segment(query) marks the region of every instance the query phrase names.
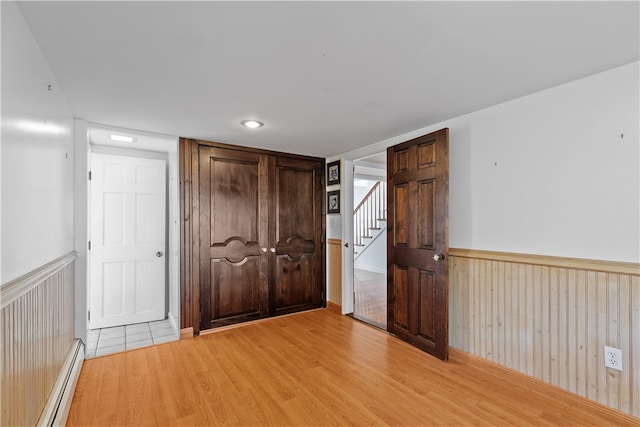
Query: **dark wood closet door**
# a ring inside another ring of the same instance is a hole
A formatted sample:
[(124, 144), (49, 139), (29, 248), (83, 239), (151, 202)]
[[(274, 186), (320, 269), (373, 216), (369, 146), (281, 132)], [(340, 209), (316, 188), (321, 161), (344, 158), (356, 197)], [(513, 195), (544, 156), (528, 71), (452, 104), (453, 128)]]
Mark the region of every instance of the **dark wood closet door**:
[(199, 216), (200, 330), (268, 316), (268, 199), (268, 156), (261, 154), (200, 145), (198, 154), (199, 160)]
[(402, 339), (444, 360), (448, 359), (448, 283), (447, 279), (448, 225), (448, 129), (444, 129), (389, 148), (387, 152), (388, 170), (388, 273), (388, 331)]
[(276, 157), (275, 162), (275, 172), (272, 199), (274, 211), (273, 232), (275, 237), (273, 249), (275, 256), (272, 273), (273, 285), (271, 289), (272, 310), (274, 315), (289, 313), (324, 306), (324, 245), (323, 241), (324, 225), (322, 208), (324, 192), (324, 163), (297, 159)]

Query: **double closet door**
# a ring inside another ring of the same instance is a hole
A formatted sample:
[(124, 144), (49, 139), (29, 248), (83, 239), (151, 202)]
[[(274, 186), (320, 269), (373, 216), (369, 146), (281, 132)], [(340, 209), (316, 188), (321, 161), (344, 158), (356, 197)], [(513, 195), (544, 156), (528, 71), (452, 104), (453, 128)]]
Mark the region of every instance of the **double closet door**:
[(197, 144), (197, 189), (198, 213), (194, 244), (198, 244), (198, 272), (193, 276), (199, 276), (199, 329), (204, 330), (230, 324), (321, 307), (324, 303), (324, 217), (322, 213), (324, 188), (323, 184), (324, 160)]

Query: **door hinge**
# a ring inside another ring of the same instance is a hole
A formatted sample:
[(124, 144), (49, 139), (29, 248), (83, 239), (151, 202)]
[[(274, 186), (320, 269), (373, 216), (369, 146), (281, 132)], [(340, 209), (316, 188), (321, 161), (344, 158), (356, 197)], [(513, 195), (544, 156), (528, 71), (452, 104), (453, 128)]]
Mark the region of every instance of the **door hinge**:
[(88, 241), (88, 250), (91, 250), (91, 241)]
[(90, 321), (90, 311), (88, 311), (88, 321)]
[(90, 171), (88, 171), (88, 180), (91, 180), (92, 178), (92, 172)]

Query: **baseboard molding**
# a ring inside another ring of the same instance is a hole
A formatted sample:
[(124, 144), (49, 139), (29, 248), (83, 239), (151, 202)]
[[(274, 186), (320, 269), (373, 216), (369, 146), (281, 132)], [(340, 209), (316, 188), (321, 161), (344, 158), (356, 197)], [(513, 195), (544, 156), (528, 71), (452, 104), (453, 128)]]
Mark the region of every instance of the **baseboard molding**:
[(180, 330), (180, 339), (184, 339), (193, 338), (194, 334), (193, 326), (188, 328), (185, 328)]
[(84, 346), (80, 339), (75, 339), (68, 353), (59, 375), (49, 396), (48, 400), (38, 421), (37, 426), (64, 426), (66, 422), (85, 355)]
[(341, 305), (328, 301), (327, 301), (326, 305), (327, 305), (326, 309), (337, 314), (342, 314), (342, 309)]
[(169, 321), (176, 336), (177, 337), (181, 337), (181, 331), (179, 327), (179, 319), (174, 315), (170, 312), (167, 315)]
[(531, 391), (547, 390), (556, 394), (560, 394), (565, 398), (582, 404), (586, 403), (596, 409), (620, 420), (621, 423), (639, 423), (640, 419), (634, 417), (607, 406), (538, 379), (520, 372), (461, 350), (449, 346), (449, 361), (455, 362), (469, 366), (482, 371), (488, 370), (493, 372), (500, 371), (507, 381), (509, 376), (512, 381), (524, 386)]

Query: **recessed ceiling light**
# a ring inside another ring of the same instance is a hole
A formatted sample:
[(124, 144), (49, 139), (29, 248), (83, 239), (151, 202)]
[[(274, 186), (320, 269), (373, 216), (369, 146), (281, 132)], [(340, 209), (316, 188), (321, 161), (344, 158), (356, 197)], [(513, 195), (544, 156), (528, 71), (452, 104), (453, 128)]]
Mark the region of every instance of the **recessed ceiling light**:
[(110, 134), (110, 138), (115, 141), (122, 142), (133, 142), (134, 140), (134, 138), (133, 137), (120, 135), (114, 134)]
[(245, 127), (253, 129), (261, 127), (265, 124), (264, 123), (256, 120), (243, 120), (242, 122), (241, 120), (241, 125), (245, 126)]

